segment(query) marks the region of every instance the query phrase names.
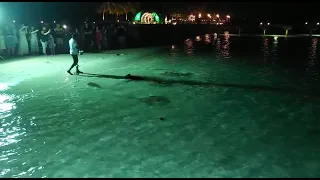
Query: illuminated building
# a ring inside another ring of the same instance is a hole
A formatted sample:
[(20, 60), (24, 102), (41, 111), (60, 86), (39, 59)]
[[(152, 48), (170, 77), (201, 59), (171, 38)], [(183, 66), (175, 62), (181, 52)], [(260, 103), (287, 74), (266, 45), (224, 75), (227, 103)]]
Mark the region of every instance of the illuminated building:
[(223, 15), (216, 13), (197, 12), (193, 12), (186, 15), (184, 15), (176, 13), (170, 15), (166, 22), (166, 24), (174, 24), (172, 23), (179, 24), (211, 24), (222, 25), (226, 23), (230, 23), (231, 21), (231, 16), (229, 15)]
[(159, 16), (155, 12), (149, 13), (151, 12), (147, 12), (141, 13), (143, 12), (138, 12), (135, 17), (134, 20), (135, 23), (148, 24), (159, 24), (160, 20)]

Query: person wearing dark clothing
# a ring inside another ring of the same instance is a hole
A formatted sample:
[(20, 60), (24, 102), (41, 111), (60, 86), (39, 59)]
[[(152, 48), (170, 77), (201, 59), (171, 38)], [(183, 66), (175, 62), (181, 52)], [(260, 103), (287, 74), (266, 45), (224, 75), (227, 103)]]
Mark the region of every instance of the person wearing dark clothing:
[(81, 49), (84, 49), (85, 37), (84, 26), (81, 26), (79, 33), (79, 37), (77, 37), (78, 41), (76, 42), (79, 42), (78, 45)]
[(63, 43), (65, 33), (63, 28), (62, 28), (60, 24), (56, 24), (56, 27), (54, 29), (55, 34), (54, 37), (55, 35), (55, 40), (57, 47), (58, 54), (59, 52), (60, 54), (63, 50), (64, 41)]
[(45, 55), (47, 54), (46, 51), (49, 38), (49, 35), (51, 31), (50, 28), (48, 31), (47, 29), (44, 25), (40, 34), (40, 41), (42, 46), (43, 54)]
[(28, 44), (28, 49), (30, 53), (31, 50), (31, 32), (30, 28), (26, 28), (26, 36)]
[(106, 30), (105, 26), (102, 26), (101, 31), (102, 40), (101, 41), (101, 49), (104, 50), (106, 49), (106, 35), (105, 37)]
[(118, 45), (119, 48), (125, 48), (126, 46), (126, 29), (122, 26), (124, 25), (119, 25), (116, 30), (116, 33)]
[(112, 24), (108, 26), (106, 30), (107, 44), (108, 49), (114, 49), (116, 42), (116, 30), (114, 24)]
[(93, 32), (91, 27), (89, 27), (89, 26), (86, 22), (84, 30), (85, 37), (85, 40), (84, 45), (85, 51), (91, 51), (93, 43)]

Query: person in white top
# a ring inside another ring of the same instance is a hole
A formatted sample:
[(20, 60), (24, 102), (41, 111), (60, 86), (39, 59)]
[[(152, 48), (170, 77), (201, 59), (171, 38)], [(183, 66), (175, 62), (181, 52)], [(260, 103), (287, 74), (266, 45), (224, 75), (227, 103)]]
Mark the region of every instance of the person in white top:
[(73, 33), (72, 36), (70, 40), (69, 39), (69, 43), (70, 55), (71, 55), (73, 59), (73, 63), (70, 68), (67, 72), (71, 75), (74, 75), (71, 72), (71, 71), (75, 65), (76, 67), (76, 72), (77, 74), (82, 73), (78, 68), (79, 67), (78, 62), (78, 57), (79, 51), (77, 43), (75, 39), (75, 35)]
[(31, 54), (33, 54), (34, 55), (39, 53), (39, 43), (37, 33), (38, 33), (38, 29), (36, 29), (33, 27), (31, 27), (31, 38), (30, 42), (31, 50)]
[(19, 30), (19, 37), (18, 54), (21, 55), (25, 55), (29, 54), (28, 42), (27, 39), (26, 34), (27, 30), (25, 29), (29, 28), (23, 24), (22, 24), (20, 29)]

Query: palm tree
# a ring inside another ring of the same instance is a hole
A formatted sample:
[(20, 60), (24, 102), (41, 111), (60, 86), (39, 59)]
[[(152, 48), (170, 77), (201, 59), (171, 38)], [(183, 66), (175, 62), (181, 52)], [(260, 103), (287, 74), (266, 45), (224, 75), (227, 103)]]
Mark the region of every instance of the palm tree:
[[(260, 24), (260, 29), (264, 30), (263, 31), (263, 32), (264, 37), (266, 34), (267, 28), (268, 30), (269, 25), (263, 25), (265, 24), (261, 25)], [(269, 23), (268, 22), (268, 24), (269, 24)]]
[(128, 15), (129, 13), (133, 13), (137, 12), (137, 11), (140, 6), (140, 4), (139, 3), (127, 2), (121, 2), (123, 3), (119, 4), (121, 10), (121, 14), (122, 13), (126, 15), (126, 20), (128, 20)]
[(126, 20), (127, 22), (127, 18), (129, 11), (130, 13), (130, 6), (129, 8), (130, 4), (129, 6), (128, 2), (126, 2), (121, 5), (122, 6), (122, 10), (126, 16)]
[(113, 13), (113, 9), (114, 5), (113, 2), (105, 2), (101, 3), (99, 8), (98, 9), (98, 13), (101, 13), (102, 15), (102, 19), (105, 20), (105, 15), (106, 13), (111, 14)]
[(140, 3), (136, 2), (128, 2), (127, 4), (128, 10), (126, 14), (126, 21), (127, 19), (127, 13), (136, 13), (140, 8)]
[(98, 10), (99, 11), (97, 12), (102, 14), (102, 19), (105, 20), (105, 15), (106, 13), (110, 14), (114, 14), (118, 17), (121, 14), (123, 14), (122, 7), (118, 2), (102, 2)]
[(119, 15), (125, 14), (126, 16), (126, 21), (127, 19), (128, 13), (132, 13), (137, 11), (137, 10), (140, 6), (140, 4), (139, 3), (125, 2), (103, 2), (100, 6), (100, 7), (97, 12), (102, 14), (102, 18), (104, 21), (105, 17), (105, 13), (117, 15), (116, 16), (118, 19)]
[(292, 28), (291, 26), (285, 25), (283, 27), (285, 30), (285, 36), (288, 36), (289, 30), (293, 29)]
[(119, 16), (125, 13), (124, 10), (124, 5), (123, 4), (118, 2), (119, 3), (114, 3), (114, 15), (115, 13), (117, 20), (119, 17)]

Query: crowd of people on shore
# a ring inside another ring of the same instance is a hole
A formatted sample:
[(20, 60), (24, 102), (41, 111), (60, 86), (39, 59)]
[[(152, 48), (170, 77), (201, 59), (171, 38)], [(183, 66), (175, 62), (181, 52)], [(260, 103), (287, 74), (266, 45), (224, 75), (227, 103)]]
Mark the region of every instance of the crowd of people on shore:
[(86, 52), (91, 52), (110, 49), (123, 48), (126, 46), (126, 36), (127, 32), (123, 25), (117, 24), (96, 25), (95, 23), (85, 23), (79, 28), (71, 28), (58, 23), (48, 24), (41, 23), (39, 27), (33, 26), (29, 26), (22, 23), (18, 28), (15, 22), (9, 24), (4, 24), (0, 25), (0, 57), (13, 57), (27, 55), (52, 55), (68, 53), (68, 42), (72, 34), (74, 34), (80, 49), (81, 48)]

